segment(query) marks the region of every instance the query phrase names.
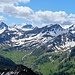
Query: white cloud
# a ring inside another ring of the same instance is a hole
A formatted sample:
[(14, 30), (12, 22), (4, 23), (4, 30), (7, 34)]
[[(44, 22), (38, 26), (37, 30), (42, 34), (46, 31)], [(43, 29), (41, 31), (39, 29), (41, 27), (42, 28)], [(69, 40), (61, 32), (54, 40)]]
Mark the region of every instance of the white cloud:
[(0, 16), (0, 21), (2, 21), (6, 19), (2, 16)]
[(30, 2), (30, 0), (0, 0), (0, 3), (4, 3), (5, 4), (6, 3), (7, 4), (11, 3), (12, 4), (21, 2), (26, 3)]
[(41, 11), (39, 11), (34, 14), (38, 17), (38, 21), (40, 21), (44, 23), (60, 23), (61, 24), (65, 22), (69, 21), (69, 16), (63, 11), (56, 12), (48, 11), (43, 11), (45, 12)]
[(71, 22), (75, 24), (75, 14), (70, 14), (69, 17)]
[[(39, 22), (47, 24), (52, 23), (56, 23), (64, 25), (65, 23), (65, 25), (69, 25), (73, 23), (75, 23), (75, 14), (71, 14), (69, 15), (64, 11), (53, 12), (51, 11), (40, 11), (42, 10), (35, 12), (30, 8), (25, 6), (24, 7), (22, 6), (6, 5), (5, 5), (1, 8), (3, 8), (2, 11), (2, 12), (7, 14), (11, 16), (15, 16), (14, 17), (23, 19), (34, 22)], [(8, 9), (9, 9), (9, 10), (8, 11)]]
[(16, 5), (15, 7), (14, 3), (24, 2), (25, 3), (29, 2), (31, 0), (0, 0), (0, 3), (4, 3), (2, 4), (0, 4), (0, 12), (7, 14), (10, 16), (14, 16), (14, 17), (23, 19), (33, 22), (39, 22), (43, 24), (56, 23), (64, 25), (69, 25), (73, 23), (74, 25), (75, 23), (75, 14), (71, 14), (69, 15), (64, 11), (53, 12), (51, 11), (41, 11), (41, 10), (34, 12), (35, 11), (30, 8), (25, 6), (20, 6)]
[[(6, 4), (3, 8), (3, 12), (11, 16), (14, 16), (18, 18), (26, 19), (27, 20), (31, 20), (31, 17), (33, 14), (34, 13), (33, 10), (28, 7), (18, 6), (8, 5), (7, 7)], [(8, 9), (9, 9), (9, 10), (8, 11)]]

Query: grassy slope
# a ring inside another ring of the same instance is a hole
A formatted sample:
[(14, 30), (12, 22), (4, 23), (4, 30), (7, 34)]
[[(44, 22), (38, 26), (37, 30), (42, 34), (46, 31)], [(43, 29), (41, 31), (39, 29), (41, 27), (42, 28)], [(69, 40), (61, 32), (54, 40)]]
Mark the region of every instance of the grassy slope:
[[(20, 64), (21, 63), (28, 66), (32, 66), (36, 71), (43, 73), (43, 75), (52, 75), (53, 73), (64, 72), (72, 73), (75, 72), (75, 58), (74, 57), (69, 60), (67, 57), (68, 53), (67, 52), (63, 53), (58, 54), (60, 53), (47, 53), (49, 54), (45, 53), (41, 53), (42, 52), (41, 49), (38, 51), (36, 52), (33, 52), (35, 53), (24, 58), (24, 59), (22, 62), (21, 60), (23, 56), (28, 54), (32, 51), (25, 52), (19, 51), (14, 50), (10, 51), (7, 52), (8, 51), (4, 52), (6, 51), (3, 51), (4, 49), (8, 47), (4, 47), (3, 50), (2, 50), (2, 47), (0, 47), (0, 55), (4, 55), (2, 56), (9, 58), (15, 62), (15, 63)], [(39, 52), (40, 50), (40, 52), (39, 56), (38, 57), (38, 52)], [(51, 56), (52, 56), (50, 60), (49, 57)], [(67, 58), (67, 59), (65, 59), (65, 61), (62, 60), (64, 60), (64, 58)], [(53, 62), (51, 61), (54, 60)], [(63, 61), (64, 62), (60, 62), (62, 61)]]
[(1, 45), (0, 43), (0, 55), (4, 56), (5, 57), (9, 58), (14, 62), (17, 64), (19, 64), (24, 63), (20, 60), (22, 60), (22, 56), (23, 57), (31, 52), (32, 51), (21, 51), (13, 50), (9, 50), (9, 47), (6, 45)]
[(15, 51), (3, 52), (1, 50), (0, 55), (1, 55), (5, 57), (10, 58), (12, 60), (14, 60), (12, 61), (18, 64), (23, 63), (21, 61), (23, 56), (29, 53), (30, 52), (27, 52)]

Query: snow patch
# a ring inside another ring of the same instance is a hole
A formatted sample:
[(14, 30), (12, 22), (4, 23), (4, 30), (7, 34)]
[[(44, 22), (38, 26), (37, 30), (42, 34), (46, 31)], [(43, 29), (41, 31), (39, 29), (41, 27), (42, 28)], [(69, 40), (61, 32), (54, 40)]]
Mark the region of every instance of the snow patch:
[(72, 42), (66, 41), (68, 42), (64, 42), (66, 43), (61, 46), (62, 48), (69, 47), (74, 47), (75, 45), (75, 41), (70, 41)]

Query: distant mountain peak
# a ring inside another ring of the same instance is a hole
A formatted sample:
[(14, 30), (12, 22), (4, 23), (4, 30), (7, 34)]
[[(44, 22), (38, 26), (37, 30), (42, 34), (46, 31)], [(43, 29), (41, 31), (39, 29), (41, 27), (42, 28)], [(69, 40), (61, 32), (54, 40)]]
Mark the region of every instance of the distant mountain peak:
[(45, 26), (51, 31), (57, 30), (61, 30), (62, 32), (63, 28), (58, 24), (52, 24)]
[(0, 25), (0, 29), (4, 29), (4, 27), (7, 28), (9, 27), (3, 22), (1, 22)]
[(22, 27), (23, 28), (28, 28), (29, 29), (34, 27), (30, 24), (27, 24)]
[(50, 27), (52, 27), (56, 28), (61, 27), (59, 24), (55, 24)]
[(0, 22), (0, 25), (5, 25), (5, 23), (4, 22)]
[(73, 25), (68, 28), (70, 29), (74, 29), (75, 27), (75, 25)]

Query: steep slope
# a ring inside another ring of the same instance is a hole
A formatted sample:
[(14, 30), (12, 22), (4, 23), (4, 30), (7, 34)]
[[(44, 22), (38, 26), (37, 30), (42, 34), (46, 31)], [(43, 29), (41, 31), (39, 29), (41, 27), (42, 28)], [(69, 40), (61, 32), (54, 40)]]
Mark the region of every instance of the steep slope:
[(0, 25), (0, 29), (8, 28), (8, 26), (3, 22), (1, 22)]
[(0, 69), (12, 69), (15, 65), (15, 63), (11, 60), (7, 58), (4, 58), (4, 57), (0, 55)]
[(0, 34), (2, 34), (6, 29), (7, 31), (8, 27), (5, 23), (1, 22), (0, 25)]

